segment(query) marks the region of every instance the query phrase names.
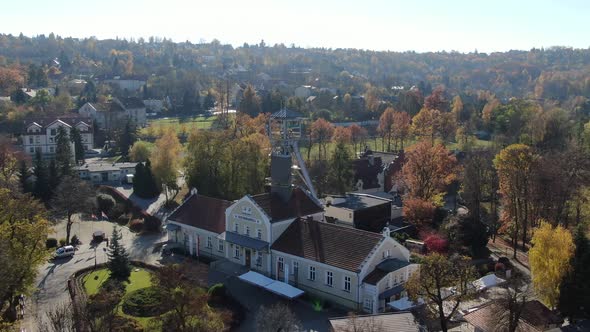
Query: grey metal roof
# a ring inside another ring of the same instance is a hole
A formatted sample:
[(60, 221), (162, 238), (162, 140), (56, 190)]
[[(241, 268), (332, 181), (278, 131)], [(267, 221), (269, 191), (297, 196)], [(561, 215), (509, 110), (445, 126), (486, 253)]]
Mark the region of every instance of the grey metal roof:
[(374, 196), (363, 194), (348, 194), (345, 198), (346, 200), (341, 203), (335, 204), (332, 206), (354, 210), (362, 210), (368, 208), (385, 204), (391, 204), (391, 200)]
[(242, 235), (232, 232), (227, 231), (223, 233), (217, 238), (225, 240), (227, 242), (235, 244), (244, 247), (251, 248), (257, 250), (261, 250), (268, 247), (269, 243), (258, 239), (247, 236)]
[(134, 168), (138, 163), (124, 162), (126, 163), (96, 163), (86, 164), (79, 166), (74, 167), (74, 170), (79, 171), (97, 172), (118, 171), (122, 169), (129, 168)]

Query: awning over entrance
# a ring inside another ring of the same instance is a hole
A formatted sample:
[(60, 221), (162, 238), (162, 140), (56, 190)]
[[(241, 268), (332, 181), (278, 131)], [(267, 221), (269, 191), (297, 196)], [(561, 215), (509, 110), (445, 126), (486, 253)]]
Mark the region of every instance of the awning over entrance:
[(166, 223), (165, 229), (169, 231), (177, 231), (181, 229), (181, 227), (175, 224), (168, 223), (167, 225)]
[(232, 232), (226, 231), (219, 235), (218, 238), (227, 242), (235, 244), (244, 247), (251, 248), (255, 250), (260, 251), (263, 249), (268, 248), (268, 243), (264, 241), (254, 238), (247, 236), (242, 235)]
[(252, 271), (246, 273), (239, 276), (239, 279), (249, 283), (263, 288), (271, 292), (284, 297), (291, 299), (298, 297), (305, 292), (286, 283), (269, 278), (259, 273)]

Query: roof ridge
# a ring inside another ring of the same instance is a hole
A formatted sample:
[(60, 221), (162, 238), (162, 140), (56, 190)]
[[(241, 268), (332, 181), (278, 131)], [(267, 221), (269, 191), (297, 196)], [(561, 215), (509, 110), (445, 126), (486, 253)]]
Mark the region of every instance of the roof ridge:
[[(325, 225), (329, 227), (333, 227), (338, 229), (342, 229), (344, 231), (355, 233), (364, 233), (364, 235), (368, 235), (368, 236), (377, 238), (381, 238), (384, 236), (381, 234), (359, 229), (330, 223), (315, 221), (316, 220), (312, 221), (317, 223)], [(306, 222), (311, 222), (301, 217), (298, 219), (300, 219)]]

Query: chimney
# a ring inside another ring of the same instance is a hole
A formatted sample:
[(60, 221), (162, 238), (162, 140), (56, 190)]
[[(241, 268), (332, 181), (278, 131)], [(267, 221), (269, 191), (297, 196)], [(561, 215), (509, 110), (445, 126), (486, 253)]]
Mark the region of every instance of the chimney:
[(388, 225), (384, 227), (382, 233), (384, 237), (391, 237), (391, 231)]

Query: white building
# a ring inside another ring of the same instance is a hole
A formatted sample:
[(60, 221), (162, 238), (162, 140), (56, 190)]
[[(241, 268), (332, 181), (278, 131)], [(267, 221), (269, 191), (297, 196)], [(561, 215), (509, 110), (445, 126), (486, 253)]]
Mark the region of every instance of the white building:
[(190, 255), (203, 255), (218, 259), (225, 259), (272, 278), (283, 281), (302, 290), (346, 308), (374, 313), (384, 310), (386, 302), (404, 295), (403, 285), (417, 266), (409, 262), (410, 252), (387, 234), (369, 232), (323, 222), (323, 208), (305, 191), (296, 187), (287, 201), (283, 201), (279, 196), (268, 193), (257, 195), (247, 195), (235, 202), (231, 202), (198, 195), (195, 189), (189, 198), (167, 218), (168, 240), (180, 243)]
[[(58, 128), (63, 127), (69, 136), (72, 127), (77, 128), (80, 133), (84, 150), (88, 150), (93, 148), (94, 139), (91, 119), (84, 117), (62, 117), (58, 118), (40, 118), (32, 120), (26, 122), (25, 131), (22, 136), (23, 150), (30, 155), (35, 155), (38, 150), (41, 154), (50, 156), (56, 154), (57, 144), (56, 136), (58, 132)], [(75, 154), (74, 142), (71, 142), (72, 158)]]
[(108, 130), (124, 126), (128, 120), (136, 127), (143, 127), (147, 124), (146, 107), (142, 100), (135, 98), (124, 98), (120, 100), (115, 98), (110, 102), (103, 104), (92, 103), (86, 102), (78, 111), (79, 115), (92, 118), (100, 129)]
[(137, 163), (129, 162), (123, 163), (93, 163), (89, 164), (87, 163), (83, 165), (74, 167), (74, 171), (76, 171), (81, 179), (88, 180), (95, 184), (110, 183), (118, 183), (125, 182), (127, 175), (134, 175)]

